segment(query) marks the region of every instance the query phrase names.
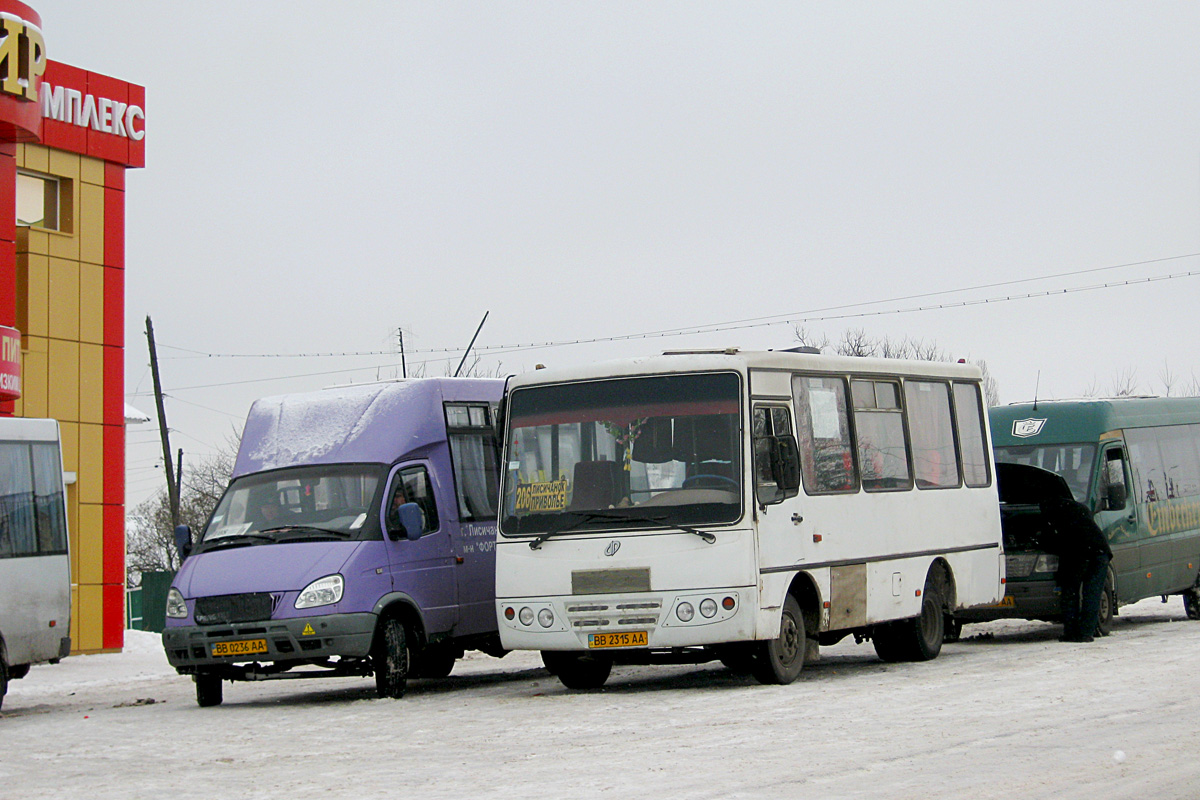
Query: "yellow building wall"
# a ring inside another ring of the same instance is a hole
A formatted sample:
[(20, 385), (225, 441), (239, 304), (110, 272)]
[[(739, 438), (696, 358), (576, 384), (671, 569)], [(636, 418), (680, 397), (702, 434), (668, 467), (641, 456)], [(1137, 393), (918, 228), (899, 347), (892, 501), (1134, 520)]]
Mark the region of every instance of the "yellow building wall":
[(105, 527), (123, 523), (123, 509), (114, 514), (114, 488), (104, 483), (119, 471), (105, 468), (105, 343), (105, 238), (105, 162), (28, 143), (17, 147), (17, 168), (58, 177), (65, 201), (60, 205), (61, 231), (17, 227), (17, 328), (23, 332), (23, 394), (14, 407), (17, 416), (57, 418), (61, 426), (65, 473), (75, 473), (75, 482), (67, 487), (73, 603), (70, 634), (74, 654), (119, 649), (121, 638), (104, 628), (117, 614), (112, 605), (121, 603), (120, 616), (124, 618), (124, 530), (106, 532)]

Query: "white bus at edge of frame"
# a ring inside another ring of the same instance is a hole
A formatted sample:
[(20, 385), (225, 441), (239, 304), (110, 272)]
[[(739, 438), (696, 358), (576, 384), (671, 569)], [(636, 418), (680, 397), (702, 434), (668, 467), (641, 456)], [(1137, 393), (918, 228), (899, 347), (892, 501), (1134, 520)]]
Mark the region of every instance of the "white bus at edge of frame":
[(24, 678), (32, 664), (45, 662), (56, 663), (70, 652), (71, 591), (66, 508), (59, 426), (56, 420), (0, 417), (0, 705), (7, 690), (9, 680)]
[(945, 621), (956, 609), (995, 603), (1003, 598), (1004, 558), (995, 474), (978, 367), (966, 364), (829, 356), (802, 351), (746, 352), (731, 350), (681, 352), (514, 376), (505, 396), (500, 520), (496, 556), (497, 615), (504, 648), (540, 650), (545, 664), (570, 689), (603, 686), (614, 664), (698, 663), (716, 659), (765, 683), (791, 683), (824, 646), (852, 634), (888, 661), (929, 660), (940, 652)]

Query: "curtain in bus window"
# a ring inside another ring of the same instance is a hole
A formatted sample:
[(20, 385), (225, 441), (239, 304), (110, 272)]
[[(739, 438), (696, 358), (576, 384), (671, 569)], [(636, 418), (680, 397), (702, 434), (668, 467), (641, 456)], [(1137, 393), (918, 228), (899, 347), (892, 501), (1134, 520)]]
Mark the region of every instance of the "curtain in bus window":
[(495, 518), (497, 500), (496, 493), (497, 481), (493, 439), (490, 434), (474, 433), (453, 433), (449, 437), (458, 498), (460, 519), (465, 520), (490, 519)]
[(1137, 487), (1136, 492), (1144, 502), (1156, 502), (1167, 498), (1165, 472), (1157, 438), (1153, 429), (1147, 428), (1126, 429), (1125, 436), (1129, 449)]
[(29, 446), (23, 442), (0, 443), (0, 527), (0, 556), (15, 556), (36, 554), (37, 544), (33, 498), (33, 473)]
[(57, 446), (50, 444), (33, 444), (32, 446), (38, 551), (42, 553), (65, 553), (67, 549), (67, 535), (60, 454)]
[(1163, 490), (1167, 499), (1176, 498), (1195, 497), (1200, 495), (1200, 466), (1197, 455), (1195, 432), (1200, 426), (1191, 425), (1166, 426), (1156, 429), (1159, 449), (1163, 465)]
[(857, 477), (850, 440), (845, 381), (839, 378), (808, 376), (797, 376), (792, 380), (797, 419), (798, 441), (801, 457), (802, 474), (806, 492), (813, 494), (848, 491), (857, 489)]
[(966, 485), (970, 487), (982, 487), (989, 485), (990, 479), (987, 455), (984, 440), (981, 396), (979, 388), (976, 384), (955, 383), (953, 387), (955, 408), (958, 426), (963, 466), (963, 475)]
[(959, 472), (950, 407), (948, 386), (944, 383), (908, 380), (905, 384), (905, 394), (912, 447), (914, 472), (917, 486), (921, 488), (943, 488), (959, 486)]

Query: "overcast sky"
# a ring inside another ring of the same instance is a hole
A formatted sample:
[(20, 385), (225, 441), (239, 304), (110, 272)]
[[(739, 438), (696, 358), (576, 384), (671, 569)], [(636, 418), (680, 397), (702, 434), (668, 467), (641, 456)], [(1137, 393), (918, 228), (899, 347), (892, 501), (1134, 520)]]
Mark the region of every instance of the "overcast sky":
[[(30, 0), (42, 17), (49, 58), (147, 86), (147, 166), (127, 177), (127, 401), (154, 415), (143, 321), (153, 316), (174, 443), (193, 458), (214, 452), (242, 422), (253, 398), (397, 375), (396, 330), (403, 327), (409, 368), (426, 359), (428, 375), (452, 371), (485, 311), (480, 368), (504, 373), (689, 347), (778, 348), (794, 344), (793, 322), (836, 340), (846, 329), (934, 343), (953, 356), (987, 361), (1004, 402), (1104, 392), (1131, 371), (1145, 392), (1162, 393), (1164, 367), (1182, 384), (1200, 377), (1196, 348), (1200, 274), (1200, 261), (1200, 3), (919, 3), (205, 2)], [(159, 486), (153, 425), (130, 428), (129, 501), (132, 506)], [(611, 337), (756, 320), (706, 334), (611, 341)], [(349, 353), (383, 353), (359, 357), (232, 358), (197, 355)], [(599, 341), (537, 350), (506, 346), (579, 340)], [(1132, 285), (1024, 297), (1130, 281)]]

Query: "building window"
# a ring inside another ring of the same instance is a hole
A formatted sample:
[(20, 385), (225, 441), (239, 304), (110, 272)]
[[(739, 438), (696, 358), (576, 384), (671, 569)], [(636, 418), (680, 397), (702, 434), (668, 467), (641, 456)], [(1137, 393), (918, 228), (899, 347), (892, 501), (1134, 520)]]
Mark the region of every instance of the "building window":
[(61, 230), (60, 199), (62, 195), (62, 181), (52, 177), (18, 171), (17, 180), (17, 222), (18, 226), (36, 227), (49, 230)]

